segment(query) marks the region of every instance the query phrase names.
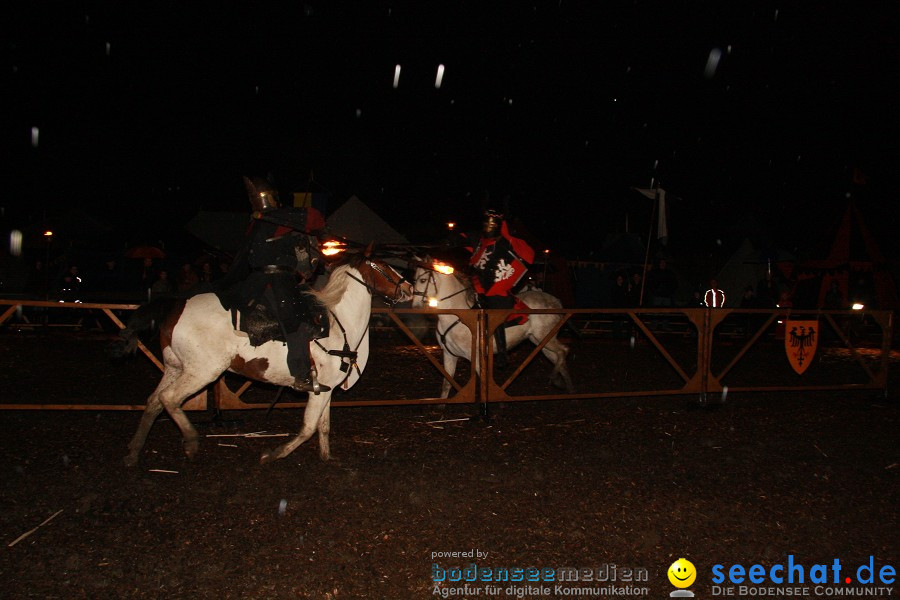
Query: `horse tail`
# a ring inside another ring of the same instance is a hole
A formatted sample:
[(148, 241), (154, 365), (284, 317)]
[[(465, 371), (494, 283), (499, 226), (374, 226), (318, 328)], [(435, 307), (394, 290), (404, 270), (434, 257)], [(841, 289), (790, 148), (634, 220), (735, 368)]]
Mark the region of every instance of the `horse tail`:
[(156, 334), (173, 313), (180, 313), (185, 303), (185, 298), (164, 297), (155, 299), (146, 304), (142, 305), (131, 314), (124, 329), (120, 331), (119, 335), (121, 339), (114, 343), (110, 352), (113, 358), (119, 358), (135, 352), (142, 337)]

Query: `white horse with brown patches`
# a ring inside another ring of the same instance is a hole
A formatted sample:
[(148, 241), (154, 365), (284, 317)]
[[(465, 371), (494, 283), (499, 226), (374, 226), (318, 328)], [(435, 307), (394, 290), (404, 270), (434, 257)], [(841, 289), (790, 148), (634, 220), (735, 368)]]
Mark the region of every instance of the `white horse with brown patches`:
[[(224, 309), (215, 293), (204, 293), (185, 299), (171, 299), (163, 303), (151, 303), (137, 310), (122, 334), (131, 349), (136, 346), (137, 334), (158, 325), (164, 365), (163, 378), (148, 399), (138, 428), (129, 445), (130, 452), (125, 458), (126, 465), (135, 465), (154, 421), (164, 408), (181, 431), (186, 455), (192, 459), (198, 448), (198, 434), (180, 406), (185, 400), (213, 382), (227, 370), (260, 381), (288, 387), (295, 380), (288, 370), (286, 345), (274, 340), (253, 347), (247, 334), (234, 328), (231, 311)], [(333, 271), (326, 286), (320, 291), (310, 291), (331, 315), (330, 335), (311, 345), (311, 359), (315, 364), (320, 382), (333, 388), (353, 386), (365, 368), (369, 353), (368, 332), (372, 294), (378, 294), (392, 303), (411, 299), (412, 288), (397, 271), (383, 261), (360, 256), (349, 264), (338, 267)], [(262, 455), (262, 463), (285, 457), (319, 430), (320, 458), (330, 459), (329, 435), (331, 391), (308, 395), (301, 432), (288, 442)], [(348, 348), (356, 353), (352, 367), (350, 358), (328, 353), (342, 351)]]

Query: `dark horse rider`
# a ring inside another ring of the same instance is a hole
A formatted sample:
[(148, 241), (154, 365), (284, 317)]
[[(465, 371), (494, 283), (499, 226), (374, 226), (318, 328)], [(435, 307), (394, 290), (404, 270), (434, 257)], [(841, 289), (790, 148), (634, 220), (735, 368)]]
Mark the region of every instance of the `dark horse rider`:
[(303, 293), (321, 261), (316, 235), (325, 229), (325, 221), (320, 212), (313, 208), (280, 207), (276, 189), (266, 179), (245, 177), (244, 181), (254, 213), (242, 247), (233, 262), (231, 270), (221, 282), (217, 293), (225, 309), (239, 309), (245, 316), (262, 304), (278, 322), (287, 346), (287, 360), (290, 373), (294, 376), (293, 390), (318, 394), (331, 388), (318, 382), (316, 368), (310, 357), (309, 346), (311, 339), (327, 336), (328, 316), (312, 296)]
[[(470, 263), (473, 272), (472, 283), (477, 294), (480, 307), (484, 309), (508, 309), (515, 307), (515, 298), (513, 294), (518, 285), (523, 282), (529, 266), (534, 260), (534, 251), (525, 241), (512, 236), (503, 215), (496, 210), (488, 209), (484, 214), (481, 236), (472, 252)], [(496, 329), (494, 335), (497, 352), (497, 366), (504, 368), (507, 363), (507, 350), (505, 328), (511, 321), (507, 321)]]

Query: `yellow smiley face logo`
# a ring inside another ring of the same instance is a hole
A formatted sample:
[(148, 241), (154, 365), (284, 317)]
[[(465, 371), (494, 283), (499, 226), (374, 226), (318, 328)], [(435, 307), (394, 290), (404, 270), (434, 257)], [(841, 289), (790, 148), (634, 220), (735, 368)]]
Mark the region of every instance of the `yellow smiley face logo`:
[(668, 568), (668, 577), (671, 584), (678, 588), (686, 588), (692, 585), (695, 581), (697, 572), (693, 564), (684, 558), (680, 558)]

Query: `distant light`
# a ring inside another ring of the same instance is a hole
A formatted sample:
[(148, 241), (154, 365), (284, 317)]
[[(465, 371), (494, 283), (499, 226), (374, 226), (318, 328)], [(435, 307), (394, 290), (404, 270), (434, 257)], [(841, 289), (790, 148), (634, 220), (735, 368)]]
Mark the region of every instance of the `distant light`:
[(433, 308), (438, 306), (438, 300), (435, 298), (431, 297), (428, 300), (428, 306)]
[(359, 108), (357, 108), (355, 112), (356, 118), (361, 118), (362, 112), (363, 111)]
[(453, 230), (455, 227), (456, 223), (454, 222), (448, 222), (447, 225), (447, 229), (449, 230)]
[(10, 253), (11, 255), (16, 257), (21, 255), (23, 235), (20, 230), (12, 230), (10, 233), (9, 243)]
[(550, 252), (550, 250), (548, 249), (544, 249), (543, 252), (545, 254), (549, 254)]
[(439, 64), (437, 70), (436, 78), (435, 83), (435, 88), (440, 89), (442, 84), (442, 80), (444, 75), (445, 67), (443, 64)]
[(718, 48), (714, 48), (710, 51), (704, 71), (704, 76), (707, 78), (712, 78), (715, 74), (722, 56), (722, 51)]
[(110, 56), (111, 48), (111, 44), (108, 42), (106, 42), (105, 47), (105, 53), (108, 58)]
[(37, 148), (39, 144), (39, 127), (31, 127), (31, 143), (32, 147)]
[(53, 232), (50, 230), (46, 230), (43, 234), (44, 237), (51, 237), (53, 236)]
[(393, 88), (396, 89), (398, 88), (401, 69), (401, 65), (397, 64), (395, 67), (394, 77), (393, 82)]
[(853, 303), (851, 308), (854, 310), (863, 310), (865, 307), (865, 305), (861, 303)]

